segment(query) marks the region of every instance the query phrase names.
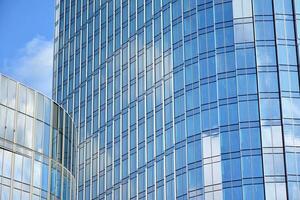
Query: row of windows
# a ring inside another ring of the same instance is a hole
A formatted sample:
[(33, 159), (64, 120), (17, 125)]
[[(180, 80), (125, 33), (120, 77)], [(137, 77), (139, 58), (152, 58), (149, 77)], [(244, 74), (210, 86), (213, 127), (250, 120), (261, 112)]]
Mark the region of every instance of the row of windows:
[(75, 131), (71, 118), (59, 107), (49, 99), (34, 91), (23, 86), (4, 76), (0, 76), (1, 82), (0, 86), (2, 89), (0, 93), (0, 138), (19, 145), (36, 151), (63, 164), (66, 168), (71, 170), (74, 166), (73, 153), (74, 150), (73, 131)]
[[(29, 194), (31, 190), (36, 192), (32, 193), (32, 199), (46, 199), (48, 193), (51, 194), (57, 198), (68, 199), (73, 199), (75, 182), (72, 176), (64, 169), (63, 173), (60, 165), (56, 166), (53, 162), (51, 168), (46, 162), (44, 163), (36, 160), (32, 160), (32, 158), (17, 154), (11, 152), (0, 148), (0, 176), (3, 181), (0, 185), (1, 191), (1, 199), (8, 199), (6, 200), (15, 199), (29, 199)], [(7, 181), (3, 180), (12, 180), (12, 185), (6, 187)], [(11, 197), (11, 189), (15, 187)], [(36, 188), (33, 190), (29, 188)], [(62, 180), (64, 182), (62, 185)], [(43, 195), (40, 197), (38, 196)]]

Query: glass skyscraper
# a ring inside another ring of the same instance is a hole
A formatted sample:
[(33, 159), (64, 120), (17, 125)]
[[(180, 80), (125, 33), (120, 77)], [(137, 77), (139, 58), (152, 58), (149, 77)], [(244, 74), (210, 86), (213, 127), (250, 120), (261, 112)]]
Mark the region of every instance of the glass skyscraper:
[(75, 165), (75, 155), (76, 151), (73, 136), (76, 130), (72, 120), (68, 114), (60, 107), (50, 99), (39, 93), (5, 76), (0, 74), (0, 200), (57, 200), (61, 199), (66, 200), (73, 200), (76, 198)]
[(300, 37), (300, 0), (56, 0), (56, 6), (53, 96), (73, 117), (78, 130), (77, 196), (79, 200), (102, 199), (178, 199), (182, 200), (189, 199), (269, 199), (290, 199), (295, 200), (300, 198), (300, 95), (299, 91)]

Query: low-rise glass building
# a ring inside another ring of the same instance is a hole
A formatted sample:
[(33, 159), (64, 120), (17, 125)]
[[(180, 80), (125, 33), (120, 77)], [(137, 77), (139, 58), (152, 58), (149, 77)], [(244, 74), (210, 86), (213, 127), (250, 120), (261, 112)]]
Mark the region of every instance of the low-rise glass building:
[(75, 171), (75, 157), (74, 134), (76, 130), (70, 117), (63, 109), (47, 97), (3, 75), (0, 75), (0, 196), (0, 200), (27, 200), (62, 199), (67, 200), (76, 198), (74, 173)]

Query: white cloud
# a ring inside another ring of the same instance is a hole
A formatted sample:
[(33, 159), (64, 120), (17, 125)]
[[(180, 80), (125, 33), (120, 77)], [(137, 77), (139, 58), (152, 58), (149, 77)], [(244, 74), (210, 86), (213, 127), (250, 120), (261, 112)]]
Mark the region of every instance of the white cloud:
[(26, 44), (24, 48), (20, 49), (16, 54), (15, 58), (12, 58), (4, 60), (2, 68), (0, 65), (0, 71), (5, 74), (20, 82), (37, 90), (50, 97), (51, 97), (52, 81), (53, 54), (53, 42), (51, 39), (50, 41), (40, 36), (34, 38)]

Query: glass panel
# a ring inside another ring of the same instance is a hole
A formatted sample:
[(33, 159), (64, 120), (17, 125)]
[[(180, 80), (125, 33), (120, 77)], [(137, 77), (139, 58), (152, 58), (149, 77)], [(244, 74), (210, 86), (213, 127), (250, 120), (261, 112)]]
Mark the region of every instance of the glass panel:
[(17, 114), (16, 134), (15, 139), (16, 143), (23, 145), (24, 145), (24, 141), (25, 127), (25, 115), (20, 113)]
[(6, 115), (6, 107), (5, 107), (1, 105), (0, 106), (0, 120), (1, 118), (0, 123), (0, 137), (3, 138), (4, 138), (5, 131)]
[(15, 154), (14, 169), (14, 179), (18, 181), (21, 181), (22, 179), (22, 169), (23, 157), (17, 154)]
[(14, 110), (10, 109), (7, 109), (7, 113), (6, 126), (6, 131), (5, 138), (11, 141), (13, 141), (14, 133), (14, 114), (15, 114)]
[(12, 108), (15, 108), (16, 98), (16, 82), (11, 80), (8, 80), (8, 92), (7, 105)]
[(45, 112), (44, 121), (49, 124), (50, 124), (51, 109), (51, 100), (47, 98), (46, 97), (44, 102), (45, 110), (44, 108)]
[(253, 0), (255, 14), (258, 15), (270, 15), (274, 14), (272, 12), (272, 0)]
[(1, 78), (1, 82), (0, 89), (1, 87), (0, 93), (1, 91), (0, 99), (0, 103), (4, 105), (6, 105), (7, 101), (7, 78), (6, 78), (2, 76)]
[(10, 187), (8, 187), (4, 185), (2, 185), (1, 198), (1, 199), (5, 200), (9, 200), (10, 198)]
[(4, 151), (3, 166), (3, 176), (5, 176), (9, 178), (11, 178), (11, 165), (12, 153), (8, 151)]
[(26, 192), (22, 192), (22, 200), (29, 200), (29, 193)]
[(48, 156), (49, 154), (50, 137), (50, 126), (49, 126), (45, 124), (44, 125), (44, 136), (43, 141), (44, 139), (43, 144), (43, 153)]
[(19, 86), (18, 93), (19, 91), (18, 98), (18, 110), (24, 113), (26, 112), (26, 88), (24, 86), (20, 85)]
[(41, 164), (40, 162), (34, 161), (34, 171), (33, 180), (33, 184), (35, 187), (39, 187), (40, 189), (41, 185)]
[(36, 111), (36, 115), (37, 119), (39, 119), (43, 121), (44, 119), (44, 98), (41, 94), (37, 94), (37, 99), (36, 106), (37, 104)]
[(251, 0), (233, 0), (233, 8), (234, 18), (251, 17), (252, 15), (252, 9)]
[(3, 161), (3, 151), (4, 150), (0, 149), (0, 175), (2, 175), (2, 171)]
[(280, 117), (279, 103), (278, 99), (261, 99), (260, 103), (261, 103), (260, 109), (261, 111), (261, 118), (264, 119), (279, 119)]
[(42, 152), (43, 136), (43, 123), (37, 120), (35, 122), (35, 131), (34, 135), (35, 143), (35, 150), (39, 152)]
[(13, 200), (21, 200), (21, 191), (16, 189), (14, 189), (13, 194)]
[(31, 181), (31, 159), (24, 157), (23, 162), (23, 177), (22, 182), (29, 184)]
[(261, 66), (276, 65), (276, 55), (274, 47), (258, 47), (257, 50), (257, 65)]
[(26, 121), (25, 136), (25, 146), (31, 148), (32, 148), (32, 144), (33, 136), (32, 138), (33, 134), (32, 136), (33, 130), (33, 119), (30, 117), (26, 116)]
[(27, 107), (27, 111), (26, 113), (31, 116), (33, 116), (34, 112), (35, 98), (35, 94), (33, 90), (29, 89), (27, 89), (27, 104), (26, 109)]
[(277, 92), (278, 90), (278, 85), (273, 83), (277, 83), (278, 81), (277, 77), (277, 73), (275, 72), (260, 72), (258, 77), (259, 89), (260, 92)]

